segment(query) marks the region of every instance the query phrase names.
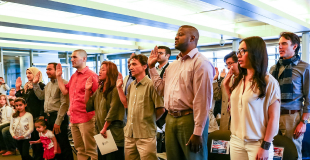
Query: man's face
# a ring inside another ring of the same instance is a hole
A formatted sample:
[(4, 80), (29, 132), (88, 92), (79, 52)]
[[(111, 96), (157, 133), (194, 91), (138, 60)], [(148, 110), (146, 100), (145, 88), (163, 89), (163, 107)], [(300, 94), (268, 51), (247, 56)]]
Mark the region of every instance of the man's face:
[(53, 64), (49, 64), (46, 69), (46, 73), (48, 76), (48, 78), (55, 79), (56, 79), (56, 71)]
[(227, 68), (229, 71), (232, 66), (233, 66), (232, 73), (233, 71), (233, 75), (234, 74), (238, 72), (238, 63), (233, 61), (233, 58), (231, 57), (227, 59), (226, 62)]
[(185, 32), (187, 31), (186, 29), (181, 27), (178, 31), (175, 38), (175, 48), (181, 51), (186, 50), (189, 42), (190, 41), (190, 37), (189, 33)]
[(285, 39), (284, 37), (280, 37), (279, 42), (279, 51), (280, 57), (286, 58), (290, 58), (290, 57), (294, 56), (295, 52), (296, 47), (297, 49), (297, 44), (293, 45), (292, 46), (292, 41), (290, 40)]
[(164, 49), (158, 49), (158, 56), (157, 61), (160, 63), (168, 61), (169, 57), (169, 56), (170, 55), (166, 54), (166, 50)]
[(72, 67), (73, 66), (75, 68), (79, 68), (83, 66), (84, 61), (86, 61), (86, 58), (81, 56), (80, 55), (78, 52), (73, 52), (71, 56)]
[(145, 73), (145, 69), (147, 68), (147, 65), (143, 65), (138, 61), (140, 60), (135, 59), (131, 59), (130, 64), (130, 70), (133, 77), (136, 77), (144, 73)]
[(9, 93), (10, 96), (15, 96), (16, 92), (15, 88), (11, 88), (10, 92)]

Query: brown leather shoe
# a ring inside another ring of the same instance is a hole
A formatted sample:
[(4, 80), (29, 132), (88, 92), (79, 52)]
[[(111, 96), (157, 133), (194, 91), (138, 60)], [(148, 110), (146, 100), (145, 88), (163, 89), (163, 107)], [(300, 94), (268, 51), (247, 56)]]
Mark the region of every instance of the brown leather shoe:
[(8, 151), (5, 153), (1, 155), (4, 156), (16, 155), (16, 151)]
[(2, 150), (1, 149), (0, 154), (3, 154), (7, 152), (7, 150)]

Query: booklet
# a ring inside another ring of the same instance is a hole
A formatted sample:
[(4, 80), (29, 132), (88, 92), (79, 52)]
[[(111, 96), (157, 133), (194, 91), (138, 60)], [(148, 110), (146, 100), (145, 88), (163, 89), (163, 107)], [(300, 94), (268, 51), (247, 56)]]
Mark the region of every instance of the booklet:
[(96, 142), (99, 149), (101, 153), (101, 155), (104, 155), (118, 150), (118, 149), (115, 142), (110, 130), (107, 130), (106, 133), (107, 134), (107, 138), (105, 138), (100, 134), (94, 136)]
[(274, 147), (274, 156), (273, 160), (282, 160), (283, 159), (283, 155), (284, 149), (283, 147)]
[(212, 140), (211, 149), (211, 153), (224, 154), (229, 154), (229, 150), (230, 144), (229, 146), (229, 141), (221, 140)]

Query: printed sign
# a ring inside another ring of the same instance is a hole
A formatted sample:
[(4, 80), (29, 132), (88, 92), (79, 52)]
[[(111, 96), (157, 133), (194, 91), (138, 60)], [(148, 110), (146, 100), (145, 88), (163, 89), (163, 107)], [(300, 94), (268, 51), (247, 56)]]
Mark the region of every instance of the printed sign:
[(229, 141), (221, 140), (212, 140), (211, 149), (211, 153), (224, 154), (229, 154)]
[(282, 160), (283, 159), (283, 155), (284, 149), (283, 147), (274, 147), (274, 156), (273, 160)]

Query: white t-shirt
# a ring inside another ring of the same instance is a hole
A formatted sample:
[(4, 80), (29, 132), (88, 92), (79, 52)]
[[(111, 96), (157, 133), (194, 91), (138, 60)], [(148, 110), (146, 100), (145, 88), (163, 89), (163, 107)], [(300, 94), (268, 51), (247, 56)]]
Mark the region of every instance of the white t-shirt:
[(51, 139), (51, 141), (48, 146), (48, 149), (53, 148), (51, 147), (55, 147), (54, 146), (52, 139), (54, 137), (55, 137), (53, 133), (51, 132), (53, 131), (47, 130), (47, 131), (44, 135), (42, 132), (40, 133), (39, 134), (40, 137), (46, 137), (50, 139)]
[[(280, 103), (281, 94), (279, 85), (277, 80), (271, 75), (268, 72), (265, 77), (266, 83), (266, 96), (262, 98), (258, 98), (259, 92), (258, 88), (254, 87), (255, 93), (251, 88), (251, 83), (248, 83), (245, 89), (243, 95), (242, 93), (244, 86), (244, 79), (241, 80), (236, 88), (232, 92), (230, 101), (231, 103), (231, 129), (232, 135), (234, 135), (241, 139), (246, 140), (260, 140), (264, 138), (266, 131), (269, 118), (268, 115), (268, 107), (278, 100)], [(279, 127), (279, 123), (277, 123), (277, 131)]]

